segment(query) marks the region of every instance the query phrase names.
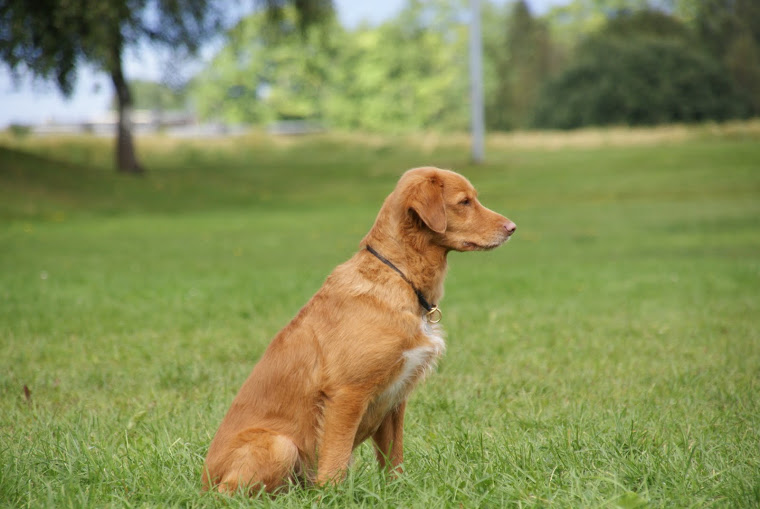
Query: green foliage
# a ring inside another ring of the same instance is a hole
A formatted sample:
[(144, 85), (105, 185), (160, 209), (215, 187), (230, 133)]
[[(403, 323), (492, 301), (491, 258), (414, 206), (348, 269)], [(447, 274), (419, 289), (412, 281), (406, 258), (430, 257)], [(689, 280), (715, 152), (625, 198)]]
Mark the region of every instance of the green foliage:
[(4, 0), (0, 20), (0, 58), (13, 70), (29, 71), (45, 79), (54, 78), (62, 91), (67, 94), (71, 92), (76, 76), (76, 66), (86, 61), (111, 74), (120, 68), (123, 50), (145, 40), (175, 49), (196, 50), (210, 35), (214, 34), (219, 24), (218, 6), (214, 0), (123, 0), (103, 2), (82, 2), (59, 0)]
[[(385, 132), (401, 132), (425, 129), (439, 131), (465, 130), (469, 127), (467, 57), (467, 33), (465, 4), (459, 0), (440, 0), (432, 2), (410, 1), (396, 17), (377, 27), (362, 27), (348, 32), (334, 21), (302, 32), (296, 30), (296, 12), (286, 9), (281, 12), (279, 31), (263, 30), (268, 21), (262, 13), (242, 20), (229, 34), (230, 42), (194, 82), (193, 98), (202, 116), (222, 118), (228, 121), (262, 123), (295, 118), (321, 121), (332, 127)], [(484, 14), (487, 105), (486, 118), (491, 129), (507, 129), (528, 125), (539, 84), (556, 65), (555, 52), (549, 39), (548, 27), (531, 15), (524, 3), (519, 3), (507, 13), (487, 2)]]
[[(754, 102), (760, 103), (760, 51), (747, 30), (732, 38), (725, 54), (710, 56), (702, 43), (702, 37), (728, 37), (726, 30), (698, 30), (699, 13), (707, 8), (684, 0), (664, 3), (690, 23), (647, 7), (645, 0), (577, 0), (552, 10), (546, 18), (533, 17), (525, 0), (501, 7), (486, 1), (483, 10), (486, 123), (490, 130), (520, 129), (535, 125), (568, 128), (592, 124), (646, 124), (740, 118), (755, 113)], [(260, 124), (287, 119), (314, 120), (339, 129), (388, 132), (465, 130), (469, 127), (466, 6), (461, 0), (408, 1), (399, 15), (379, 26), (345, 30), (334, 20), (320, 27), (300, 31), (295, 9), (280, 9), (278, 23), (270, 26), (264, 13), (243, 19), (229, 34), (230, 42), (195, 81), (192, 96), (203, 117)]]
[[(127, 0), (101, 1), (39, 0), (4, 0), (0, 6), (0, 58), (13, 72), (26, 71), (44, 79), (54, 77), (64, 95), (71, 94), (77, 65), (87, 62), (108, 73), (113, 83), (119, 118), (116, 137), (117, 170), (138, 174), (145, 172), (135, 154), (129, 119), (133, 98), (123, 70), (123, 55), (125, 50), (143, 41), (169, 48), (175, 57), (183, 53), (194, 54), (203, 43), (220, 30), (226, 3), (222, 0)], [(302, 27), (332, 8), (330, 0), (295, 0), (294, 4), (300, 14), (299, 20)], [(279, 1), (271, 0), (268, 4), (275, 13), (286, 0)], [(170, 72), (178, 70), (172, 65), (166, 65)], [(176, 84), (176, 77), (169, 77)]]
[(592, 35), (595, 37), (614, 37), (622, 39), (634, 37), (648, 36), (654, 38), (681, 41), (692, 43), (697, 43), (696, 38), (685, 24), (674, 17), (659, 11), (646, 9), (635, 11), (624, 11), (609, 18), (603, 27)]
[(338, 60), (335, 91), (332, 95), (328, 120), (339, 126), (389, 132), (404, 130), (465, 130), (469, 124), (467, 62), (467, 31), (461, 20), (461, 2), (445, 0), (436, 2), (411, 2), (392, 20), (375, 29), (361, 29), (353, 34), (353, 40), (345, 40)]
[(296, 9), (283, 9), (274, 23), (268, 13), (260, 12), (243, 18), (228, 34), (228, 42), (204, 71), (193, 80), (189, 94), (202, 117), (222, 118), (234, 122), (265, 123), (277, 119), (311, 119), (324, 117), (324, 98), (329, 82), (329, 71), (341, 30), (335, 18), (324, 19), (322, 23), (301, 29)]
[(716, 55), (722, 55), (728, 49), (735, 38), (747, 35), (753, 38), (755, 43), (760, 44), (760, 5), (752, 0), (703, 0), (699, 5), (695, 19), (701, 39)]
[(555, 69), (557, 65), (557, 51), (551, 41), (547, 24), (532, 15), (525, 1), (521, 0), (514, 3), (507, 14), (494, 17), (496, 21), (487, 21), (486, 26), (498, 23), (498, 29), (487, 27), (484, 39), (484, 53), (494, 71), (493, 85), (487, 83), (486, 110), (487, 128), (498, 130), (507, 130), (529, 126), (540, 86)]
[(22, 70), (42, 79), (54, 78), (64, 95), (71, 94), (78, 64), (88, 62), (109, 75), (113, 84), (119, 117), (116, 136), (117, 170), (141, 175), (144, 171), (135, 154), (129, 117), (133, 101), (123, 70), (123, 55), (125, 50), (144, 40), (179, 51), (194, 52), (204, 40), (217, 31), (220, 19), (216, 7), (217, 0), (120, 0), (99, 2), (60, 0), (4, 0), (0, 7), (0, 58), (15, 74)]
[(547, 18), (561, 44), (570, 47), (574, 46), (578, 41), (603, 28), (610, 18), (621, 12), (637, 12), (649, 8), (652, 0), (572, 0), (560, 3), (552, 8), (547, 14)]
[(760, 2), (752, 0), (704, 0), (698, 7), (695, 21), (701, 41), (715, 56), (723, 61), (734, 82), (751, 103), (754, 115), (760, 114)]
[[(130, 89), (133, 97), (134, 108), (158, 111), (184, 110), (187, 106), (186, 92), (184, 89), (176, 90), (164, 84), (151, 81), (138, 80), (134, 80), (129, 82)], [(118, 107), (116, 96), (111, 101), (111, 109), (117, 109)]]
[[(760, 502), (760, 370), (759, 279), (760, 145), (756, 131), (718, 139), (695, 131), (697, 139), (636, 147), (531, 150), (490, 141), (486, 165), (468, 166), (465, 148), (444, 142), (422, 151), (421, 137), (309, 137), (297, 141), (251, 136), (227, 140), (180, 142), (159, 137), (143, 139), (144, 159), (153, 170), (145, 179), (126, 179), (110, 171), (110, 141), (94, 138), (0, 140), (0, 267), (0, 320), (0, 501), (8, 507), (337, 507), (757, 507)], [(271, 338), (321, 285), (326, 273), (353, 253), (401, 171), (422, 161), (458, 169), (474, 182), (484, 203), (517, 221), (518, 233), (507, 245), (491, 253), (451, 253), (444, 305), (448, 350), (437, 370), (413, 394), (407, 411), (404, 475), (390, 481), (377, 471), (369, 443), (359, 448), (347, 482), (335, 487), (296, 487), (274, 499), (252, 500), (200, 493), (200, 474), (207, 447), (232, 398)], [(547, 145), (567, 139), (559, 135), (547, 135)]]
[(566, 129), (590, 125), (648, 125), (673, 122), (697, 122), (707, 120), (722, 120), (744, 116), (748, 113), (747, 105), (720, 64), (691, 40), (687, 31), (674, 20), (658, 13), (644, 12), (629, 16), (621, 16), (609, 23), (606, 28), (587, 40), (579, 49), (573, 63), (557, 77), (546, 84), (536, 110), (535, 124), (540, 127), (562, 128)]
[(296, 12), (296, 23), (299, 30), (304, 31), (310, 27), (333, 17), (334, 13), (332, 0), (256, 0), (261, 4), (266, 7), (266, 12), (269, 18), (268, 26), (277, 26), (287, 17), (283, 14), (291, 8), (295, 8)]
[(230, 42), (194, 82), (193, 99), (203, 117), (220, 117), (230, 121), (264, 123), (282, 119), (317, 119), (332, 126), (380, 131), (420, 129), (465, 129), (467, 120), (466, 48), (466, 31), (457, 16), (459, 2), (442, 1), (432, 3), (412, 2), (394, 19), (376, 28), (361, 28), (353, 32), (344, 31), (335, 20), (301, 31), (297, 30), (296, 11), (287, 8), (281, 12), (281, 23), (272, 30), (262, 30), (268, 24), (265, 14), (255, 14), (244, 19), (229, 33)]
[(31, 128), (27, 125), (17, 124), (9, 124), (8, 131), (14, 136), (20, 138), (28, 136), (31, 132)]

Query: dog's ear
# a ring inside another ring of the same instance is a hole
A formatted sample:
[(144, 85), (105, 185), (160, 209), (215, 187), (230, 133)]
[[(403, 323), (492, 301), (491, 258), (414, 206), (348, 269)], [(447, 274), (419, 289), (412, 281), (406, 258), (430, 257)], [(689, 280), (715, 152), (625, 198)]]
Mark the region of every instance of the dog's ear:
[(412, 189), (409, 198), (409, 208), (415, 211), (422, 221), (433, 231), (437, 233), (443, 233), (446, 231), (447, 221), (443, 196), (443, 184), (439, 178), (435, 177), (430, 177), (422, 181)]

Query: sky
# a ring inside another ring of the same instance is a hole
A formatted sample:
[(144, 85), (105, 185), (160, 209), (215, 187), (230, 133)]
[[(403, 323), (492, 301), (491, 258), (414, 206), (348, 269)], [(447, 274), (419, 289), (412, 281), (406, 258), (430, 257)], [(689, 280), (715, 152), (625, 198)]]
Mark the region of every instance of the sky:
[[(39, 83), (27, 78), (14, 84), (6, 66), (0, 63), (0, 130), (11, 124), (39, 124), (47, 121), (66, 122), (80, 122), (107, 112), (113, 94), (110, 79), (106, 74), (87, 67), (80, 68), (77, 77), (77, 84), (71, 97), (65, 98), (52, 83)], [(405, 0), (333, 0), (339, 18), (344, 26), (352, 28), (365, 21), (371, 24), (378, 24), (394, 16), (405, 5)], [(160, 59), (149, 47), (127, 52), (125, 60), (125, 73), (128, 79), (160, 80)], [(541, 14), (553, 5), (564, 4), (568, 0), (528, 0), (534, 12)], [(497, 0), (498, 4), (506, 0)]]

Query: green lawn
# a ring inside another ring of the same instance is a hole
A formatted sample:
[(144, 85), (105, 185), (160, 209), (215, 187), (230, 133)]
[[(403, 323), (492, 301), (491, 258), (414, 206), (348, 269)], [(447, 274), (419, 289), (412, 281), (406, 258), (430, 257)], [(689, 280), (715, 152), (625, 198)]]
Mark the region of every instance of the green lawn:
[(137, 143), (150, 174), (143, 179), (120, 176), (111, 171), (111, 142), (91, 138), (45, 139), (0, 137), (0, 505), (14, 507), (190, 506), (250, 507), (250, 500), (200, 493), (200, 474), (206, 449), (230, 401), (271, 338), (297, 312), (333, 267), (352, 254), (402, 170), (429, 163), (462, 171), (479, 188), (482, 202), (518, 223), (516, 238), (492, 253), (452, 253), (443, 309), (449, 348), (436, 373), (412, 395), (407, 415), (405, 475), (390, 482), (377, 471), (370, 445), (361, 446), (347, 481), (338, 487), (297, 489), (255, 505), (358, 507), (760, 507), (760, 136), (756, 133), (617, 147), (542, 149), (492, 144), (486, 166), (468, 165), (466, 147), (454, 142), (330, 136), (284, 141), (255, 136), (197, 143), (144, 138)]

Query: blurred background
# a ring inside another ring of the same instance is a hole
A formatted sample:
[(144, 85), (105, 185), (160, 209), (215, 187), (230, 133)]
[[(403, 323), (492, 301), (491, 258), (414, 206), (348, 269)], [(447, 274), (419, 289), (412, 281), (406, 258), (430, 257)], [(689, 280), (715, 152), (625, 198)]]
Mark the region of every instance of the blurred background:
[[(133, 126), (139, 132), (163, 131), (173, 135), (217, 135), (256, 127), (283, 134), (328, 130), (358, 130), (382, 133), (421, 131), (452, 132), (469, 130), (468, 30), (471, 5), (465, 0), (404, 0), (353, 2), (348, 0), (229, 2), (189, 0), (181, 2), (120, 2), (83, 10), (80, 4), (62, 3), (47, 13), (21, 0), (5, 2), (0, 74), (0, 128), (50, 133), (89, 131), (106, 134), (115, 131), (119, 101), (112, 80), (117, 68), (130, 94)], [(760, 113), (760, 2), (747, 0), (482, 0), (483, 81), (487, 130), (502, 131), (547, 128), (569, 129), (593, 125), (647, 125), (749, 118)], [(89, 26), (112, 25), (108, 30), (90, 30)], [(113, 41), (107, 34), (122, 32), (121, 40)]]

